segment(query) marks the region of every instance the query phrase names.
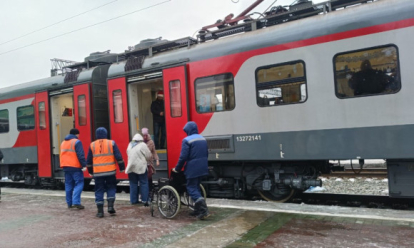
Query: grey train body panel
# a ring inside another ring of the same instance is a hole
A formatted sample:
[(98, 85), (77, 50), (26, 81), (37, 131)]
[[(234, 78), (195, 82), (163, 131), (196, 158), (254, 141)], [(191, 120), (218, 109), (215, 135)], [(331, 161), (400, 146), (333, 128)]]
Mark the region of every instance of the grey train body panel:
[[(209, 161), (288, 161), (299, 160), (366, 159), (414, 159), (414, 125), (403, 125), (401, 126), (373, 127), (330, 130), (300, 131), (290, 132), (268, 133), (253, 133), (229, 136), (228, 138), (234, 147), (234, 151), (226, 151), (222, 149), (214, 149), (209, 151)], [(205, 136), (206, 140), (213, 139), (213, 137)]]
[[(182, 59), (188, 58), (191, 62), (204, 60), (253, 50), (322, 36), (337, 33), (398, 21), (414, 17), (414, 1), (408, 0), (387, 0), (366, 4), (341, 11), (337, 11), (322, 15), (302, 19), (238, 35), (200, 44), (194, 45), (189, 48), (183, 48), (146, 58), (142, 67), (144, 69), (151, 68), (153, 64), (161, 64)], [(112, 64), (108, 74), (109, 78), (117, 77), (125, 75), (125, 61)], [(135, 71), (138, 75), (139, 70)]]
[(37, 147), (35, 146), (31, 146), (27, 147), (7, 148), (2, 148), (1, 150), (4, 156), (4, 157), (1, 164), (0, 162), (0, 166), (3, 164), (37, 164)]

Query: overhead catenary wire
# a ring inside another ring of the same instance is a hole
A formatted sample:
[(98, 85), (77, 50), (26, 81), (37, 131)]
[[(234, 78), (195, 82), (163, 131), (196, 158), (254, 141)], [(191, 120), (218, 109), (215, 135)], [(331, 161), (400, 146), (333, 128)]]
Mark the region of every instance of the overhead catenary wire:
[(91, 9), (75, 15), (59, 21), (49, 25), (43, 27), (32, 31), (30, 32), (20, 36), (4, 42), (2, 43), (0, 43), (0, 46), (11, 42), (17, 40), (35, 33), (51, 27), (64, 22), (70, 20), (87, 13), (103, 7), (107, 5), (111, 4), (119, 0), (114, 0), (110, 2), (109, 2)]
[(108, 22), (114, 20), (133, 14), (139, 12), (158, 6), (166, 3), (171, 1), (172, 0), (167, 0), (153, 5), (130, 12), (122, 15), (118, 16), (93, 24), (74, 30), (64, 33), (45, 39), (20, 47), (1, 53), (0, 52), (0, 56), (28, 47), (41, 43), (57, 38), (73, 33), (92, 27)]

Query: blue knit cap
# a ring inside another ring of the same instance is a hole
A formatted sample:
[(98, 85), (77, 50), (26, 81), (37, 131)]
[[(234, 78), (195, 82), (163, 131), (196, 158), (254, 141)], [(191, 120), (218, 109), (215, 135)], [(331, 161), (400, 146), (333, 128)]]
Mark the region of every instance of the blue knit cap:
[(107, 130), (103, 127), (99, 127), (96, 131), (96, 139), (107, 139)]

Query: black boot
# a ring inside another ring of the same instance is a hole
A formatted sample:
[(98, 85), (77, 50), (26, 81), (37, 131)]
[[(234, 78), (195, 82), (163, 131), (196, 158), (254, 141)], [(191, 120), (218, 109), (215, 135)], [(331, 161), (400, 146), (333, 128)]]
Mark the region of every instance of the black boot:
[(117, 213), (116, 212), (114, 208), (114, 201), (116, 200), (108, 200), (108, 213), (113, 214)]
[(200, 213), (201, 201), (199, 201), (194, 204), (194, 209), (193, 211), (189, 213), (189, 215), (195, 217), (199, 215)]
[(196, 205), (198, 201), (199, 205), (200, 203), (199, 214), (196, 219), (203, 220), (207, 219), (210, 215), (210, 213), (209, 212), (205, 201), (204, 198), (201, 198), (197, 200)]
[(98, 210), (98, 214), (97, 212), (96, 217), (100, 218), (104, 217), (104, 213), (103, 208), (105, 206), (101, 205), (97, 205)]

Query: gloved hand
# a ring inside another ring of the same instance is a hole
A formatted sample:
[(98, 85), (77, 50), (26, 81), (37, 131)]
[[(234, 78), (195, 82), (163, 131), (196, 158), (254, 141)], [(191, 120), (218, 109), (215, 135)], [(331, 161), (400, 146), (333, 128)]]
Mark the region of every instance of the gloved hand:
[(88, 169), (85, 167), (84, 166), (81, 170), (83, 171), (81, 172), (84, 172)]
[(172, 172), (177, 173), (178, 173), (175, 169), (174, 167), (172, 170)]
[(93, 177), (93, 175), (91, 174), (88, 175), (91, 177)]

